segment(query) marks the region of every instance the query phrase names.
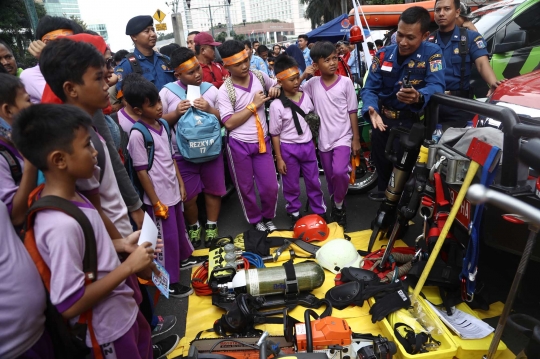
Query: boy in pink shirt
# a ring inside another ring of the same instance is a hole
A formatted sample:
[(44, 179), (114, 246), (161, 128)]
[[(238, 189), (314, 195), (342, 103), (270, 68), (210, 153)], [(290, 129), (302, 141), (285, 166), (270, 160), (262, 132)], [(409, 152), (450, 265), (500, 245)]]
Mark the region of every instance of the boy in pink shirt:
[[(278, 185), (275, 170), (266, 120), (264, 104), (271, 98), (279, 96), (279, 89), (274, 87), (276, 82), (263, 73), (259, 73), (263, 80), (262, 83), (255, 71), (250, 71), (249, 56), (241, 42), (233, 40), (227, 40), (219, 49), (225, 67), (230, 71), (231, 75), (219, 89), (218, 104), (222, 122), (229, 133), (227, 150), (230, 168), (246, 218), (258, 231), (272, 231), (277, 229), (272, 221), (275, 216), (278, 192)], [(254, 185), (256, 183), (260, 198), (262, 209), (258, 208)], [(264, 94), (268, 90), (268, 97)]]
[[(72, 326), (78, 321), (80, 315), (91, 309), (94, 335), (103, 355), (111, 351), (115, 353), (117, 358), (152, 358), (152, 349), (150, 327), (138, 307), (133, 291), (127, 283), (127, 279), (136, 273), (153, 266), (154, 251), (149, 242), (136, 246), (140, 232), (135, 232), (128, 237), (111, 240), (98, 212), (86, 198), (76, 190), (76, 179), (93, 177), (97, 153), (92, 144), (89, 130), (92, 122), (88, 114), (74, 106), (62, 105), (34, 105), (22, 111), (13, 127), (13, 141), (24, 156), (45, 175), (46, 181), (37, 197), (57, 196), (72, 202), (84, 213), (90, 222), (95, 236), (97, 252), (97, 281), (85, 285), (86, 275), (83, 271), (83, 261), (86, 239), (78, 222), (71, 216), (58, 210), (46, 209), (36, 213), (33, 229), (37, 249), (50, 271), (50, 301)], [(124, 262), (120, 263), (117, 253), (118, 248), (130, 254)], [(86, 346), (93, 347), (90, 330), (86, 331)]]
[(132, 159), (134, 169), (144, 190), (143, 201), (146, 205), (147, 211), (153, 218), (162, 236), (164, 244), (163, 255), (157, 257), (169, 273), (170, 277), (169, 295), (173, 297), (182, 298), (190, 295), (194, 290), (179, 283), (179, 267), (180, 261), (188, 258), (194, 249), (187, 236), (182, 209), (186, 196), (184, 184), (173, 155), (168, 131), (165, 127), (166, 123), (162, 118), (163, 107), (157, 90), (154, 85), (139, 74), (133, 73), (126, 77), (127, 82), (122, 89), (126, 101), (139, 117), (138, 121), (146, 127), (153, 139), (154, 144), (153, 161), (152, 166), (149, 170), (149, 157), (142, 132), (132, 129), (128, 145), (128, 150)]
[(300, 216), (300, 171), (302, 171), (309, 203), (313, 212), (325, 218), (326, 209), (319, 179), (319, 174), (316, 155), (311, 131), (302, 114), (298, 112), (299, 108), (305, 115), (315, 110), (312, 101), (306, 93), (298, 91), (300, 84), (300, 75), (297, 63), (291, 56), (280, 56), (275, 63), (276, 76), (283, 92), (270, 106), (270, 131), (277, 162), (277, 169), (282, 175), (283, 193), (287, 203), (286, 208), (288, 214), (291, 218), (293, 227)]
[(311, 49), (310, 54), (313, 61), (313, 67), (309, 67), (303, 75), (302, 80), (315, 70), (320, 70), (322, 76), (315, 76), (302, 85), (302, 90), (313, 100), (315, 111), (320, 117), (321, 122), (318, 143), (320, 158), (325, 174), (332, 203), (331, 219), (346, 228), (346, 214), (344, 201), (348, 188), (349, 181), (351, 150), (353, 155), (360, 151), (360, 145), (357, 113), (358, 103), (352, 81), (347, 77), (334, 74), (339, 62), (335, 46), (327, 41), (320, 41)]
[[(205, 226), (205, 246), (209, 247), (213, 239), (218, 238), (218, 229), (217, 222), (221, 205), (221, 197), (226, 194), (223, 153), (213, 160), (201, 163), (195, 163), (185, 160), (180, 154), (177, 147), (176, 136), (173, 136), (172, 143), (176, 161), (185, 185), (187, 195), (184, 211), (188, 226), (188, 235), (195, 249), (201, 244), (201, 227), (198, 220), (197, 198), (199, 193), (204, 192), (207, 217), (207, 222)], [(202, 83), (203, 75), (201, 66), (193, 51), (182, 47), (172, 52), (170, 64), (178, 81), (169, 84), (160, 91), (160, 96), (163, 103), (163, 117), (176, 132), (177, 125), (192, 104), (185, 97), (181, 98), (168, 88), (170, 86), (180, 88), (186, 93), (188, 85), (201, 87), (201, 98), (194, 100), (193, 105), (196, 109), (215, 115), (218, 121), (220, 117), (217, 107), (218, 89), (209, 83)]]

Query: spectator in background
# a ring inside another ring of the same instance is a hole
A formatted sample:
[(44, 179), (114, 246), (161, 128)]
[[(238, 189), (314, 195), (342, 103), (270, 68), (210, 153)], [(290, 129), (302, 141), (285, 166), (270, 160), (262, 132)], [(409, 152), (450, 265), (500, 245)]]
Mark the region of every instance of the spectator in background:
[(23, 70), (23, 69), (17, 67), (17, 63), (12, 50), (10, 46), (6, 43), (0, 39), (0, 62), (4, 67), (7, 72), (12, 75), (19, 77)]
[(196, 56), (202, 68), (203, 74), (203, 81), (211, 83), (217, 88), (219, 89), (225, 80), (229, 75), (228, 71), (220, 64), (214, 62), (215, 58), (215, 47), (221, 45), (221, 42), (216, 42), (210, 34), (206, 33), (198, 33), (194, 39)]
[(270, 76), (269, 68), (267, 60), (268, 58), (268, 52), (269, 52), (268, 48), (264, 45), (260, 45), (257, 50), (257, 55), (259, 56), (254, 56), (255, 69), (256, 69)]
[[(308, 47), (309, 38), (307, 35), (303, 34), (299, 35), (297, 41), (298, 47), (302, 52), (304, 58), (304, 62), (306, 67), (312, 65), (312, 60), (310, 56), (310, 50)], [(295, 58), (297, 62), (299, 60)]]
[(456, 25), (459, 27), (463, 27), (469, 30), (478, 32), (477, 28), (475, 26), (472, 22), (469, 17), (470, 10), (462, 1), (460, 4), (460, 12), (459, 16), (456, 20)]
[(259, 41), (258, 40), (254, 40), (252, 46), (254, 51), (258, 51), (257, 50), (260, 45)]
[(380, 39), (378, 39), (374, 41), (376, 48), (377, 52), (378, 51), (384, 46), (383, 41)]
[(201, 32), (197, 31), (193, 31), (189, 33), (188, 32), (187, 41), (187, 47), (194, 52), (195, 52), (195, 47), (194, 40), (195, 36), (199, 34)]
[(373, 42), (369, 42), (367, 43), (368, 47), (369, 53), (372, 57), (373, 56), (375, 55), (377, 51), (375, 50), (375, 46)]
[(171, 43), (161, 47), (159, 50), (160, 53), (170, 58), (172, 53), (181, 46), (175, 43)]
[[(294, 45), (290, 45), (286, 50), (287, 55), (288, 55), (294, 58), (298, 65), (298, 67), (300, 71), (300, 75), (302, 75), (305, 71), (308, 65), (303, 61), (305, 57), (304, 58), (304, 54), (298, 46)], [(309, 49), (308, 52), (309, 54)]]
[(116, 66), (118, 66), (120, 63), (125, 57), (129, 52), (126, 50), (123, 49), (118, 51), (114, 54), (114, 61)]
[(341, 48), (340, 46), (342, 56), (344, 61), (347, 63), (350, 57), (349, 41), (342, 41), (341, 44)]
[(247, 51), (250, 62), (250, 69), (256, 69), (256, 61), (258, 61), (254, 58), (257, 57), (257, 56), (253, 54), (252, 44), (250, 40), (245, 40), (243, 43), (246, 51)]
[(272, 57), (277, 58), (282, 52), (281, 46), (278, 44), (274, 44), (273, 47)]
[(363, 54), (359, 53), (357, 48), (355, 44), (350, 44), (347, 46), (349, 53), (347, 61), (347, 65), (349, 66), (352, 77), (354, 83), (361, 85), (362, 83), (360, 74), (361, 74), (360, 70), (362, 65), (363, 59)]

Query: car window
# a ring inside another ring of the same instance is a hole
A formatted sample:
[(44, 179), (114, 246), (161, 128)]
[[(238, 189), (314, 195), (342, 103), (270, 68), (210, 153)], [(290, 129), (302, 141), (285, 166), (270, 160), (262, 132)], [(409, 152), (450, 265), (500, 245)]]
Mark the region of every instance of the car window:
[(526, 46), (534, 46), (540, 44), (540, 17), (538, 16), (540, 13), (540, 2), (532, 6), (525, 11), (508, 24), (506, 28), (506, 36), (516, 31), (523, 31), (523, 30), (527, 32), (527, 41)]
[(472, 21), (480, 34), (482, 34), (486, 38), (490, 36), (494, 31), (503, 18), (506, 17), (509, 13), (513, 12), (517, 5), (513, 5), (507, 6), (484, 14), (472, 19)]

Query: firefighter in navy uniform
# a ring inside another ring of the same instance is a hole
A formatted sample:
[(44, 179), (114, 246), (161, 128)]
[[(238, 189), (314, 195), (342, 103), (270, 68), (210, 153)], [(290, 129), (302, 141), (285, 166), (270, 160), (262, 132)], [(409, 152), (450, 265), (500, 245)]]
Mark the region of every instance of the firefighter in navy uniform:
[(169, 58), (166, 56), (152, 50), (156, 44), (157, 38), (153, 24), (152, 16), (140, 15), (129, 20), (126, 26), (126, 35), (130, 36), (135, 45), (135, 49), (133, 53), (127, 54), (125, 59), (115, 68), (115, 73), (118, 77), (117, 89), (121, 91), (122, 79), (130, 73), (135, 72), (139, 73), (154, 84), (159, 92), (165, 84), (175, 81), (174, 72), (169, 66)]
[[(378, 175), (378, 192), (370, 195), (373, 200), (382, 200), (394, 165), (385, 156), (385, 148), (389, 135), (390, 129), (398, 126), (410, 128), (415, 121), (419, 120), (423, 110), (433, 93), (443, 93), (445, 88), (444, 75), (445, 66), (441, 50), (437, 45), (424, 41), (429, 37), (430, 14), (423, 7), (411, 7), (402, 13), (398, 24), (397, 37), (397, 44), (384, 47), (374, 56), (367, 80), (361, 92), (363, 102), (362, 116), (373, 124), (372, 137), (372, 154)], [(410, 85), (402, 83), (407, 78)]]
[[(455, 22), (459, 17), (461, 12), (459, 0), (436, 0), (434, 17), (439, 29), (428, 37), (428, 41), (434, 43), (440, 47), (443, 53), (443, 58), (446, 65), (445, 73), (446, 93), (464, 98), (472, 98), (472, 93), (470, 85), (471, 66), (475, 64), (482, 78), (490, 87), (489, 95), (500, 83), (497, 79), (490, 65), (485, 40), (478, 32), (458, 27)], [(442, 123), (444, 128), (453, 127), (465, 127), (467, 121), (472, 120), (474, 114), (454, 109), (447, 106), (439, 106), (439, 123)]]

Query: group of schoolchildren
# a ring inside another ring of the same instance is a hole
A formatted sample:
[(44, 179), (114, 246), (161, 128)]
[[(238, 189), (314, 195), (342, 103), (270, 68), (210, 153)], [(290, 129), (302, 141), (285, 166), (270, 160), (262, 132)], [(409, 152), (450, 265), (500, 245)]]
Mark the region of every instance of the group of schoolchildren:
[[(356, 96), (351, 79), (336, 75), (338, 61), (335, 46), (328, 42), (318, 42), (311, 50), (311, 59), (321, 74), (306, 81), (310, 71), (301, 74), (294, 58), (284, 55), (277, 58), (274, 65), (276, 80), (250, 68), (250, 57), (242, 42), (228, 40), (218, 49), (230, 76), (219, 89), (207, 84), (203, 87), (201, 66), (191, 49), (181, 48), (172, 53), (170, 63), (178, 80), (159, 90), (140, 74), (132, 73), (124, 78), (121, 92), (125, 105), (118, 115), (118, 125), (129, 137), (126, 154), (143, 192), (142, 197), (146, 210), (158, 227), (160, 240), (155, 248), (148, 242), (138, 245), (140, 231), (134, 231), (114, 174), (106, 141), (96, 129), (92, 119), (109, 105), (107, 80), (113, 71), (104, 41), (98, 36), (83, 34), (59, 37), (47, 43), (40, 54), (39, 67), (53, 103), (32, 105), (23, 85), (14, 75), (0, 74), (0, 115), (7, 125), (0, 142), (1, 217), (9, 246), (15, 247), (16, 268), (5, 269), (6, 256), (0, 253), (0, 268), (11, 280), (0, 286), (14, 298), (0, 302), (0, 316), (10, 318), (10, 326), (24, 332), (0, 328), (0, 358), (56, 358), (50, 335), (44, 328), (45, 292), (41, 280), (45, 282), (50, 302), (69, 324), (86, 323), (85, 343), (97, 357), (138, 358), (161, 357), (167, 353), (150, 343), (157, 319), (141, 314), (142, 293), (136, 277), (148, 279), (159, 273), (153, 261), (161, 263), (170, 275), (169, 296), (182, 298), (191, 294), (192, 288), (180, 284), (180, 266), (200, 243), (189, 241), (185, 221), (191, 225), (197, 218), (196, 196), (205, 188), (207, 207), (217, 208), (206, 228), (216, 236), (220, 197), (225, 193), (223, 155), (204, 163), (192, 163), (183, 158), (172, 135), (183, 115), (192, 107), (215, 116), (228, 132), (225, 153), (246, 219), (259, 231), (274, 231), (278, 192), (276, 169), (281, 175), (287, 212), (294, 222), (300, 218), (300, 175), (304, 177), (310, 206), (313, 212), (326, 218), (326, 208), (320, 183), (315, 146), (316, 141), (331, 200), (331, 220), (346, 226), (345, 197), (349, 183), (350, 155), (360, 150)], [(58, 197), (71, 203), (87, 217), (95, 238), (97, 255), (97, 276), (83, 272), (88, 237), (77, 218), (54, 207), (41, 209), (28, 222), (26, 215), (29, 206), (49, 197)], [(26, 239), (30, 233), (36, 248), (31, 258), (20, 250), (22, 245), (16, 233), (24, 223)], [(201, 86), (201, 97), (191, 102), (177, 95), (176, 85), (185, 91), (190, 86)], [(314, 138), (304, 116), (313, 111), (321, 118), (318, 138)], [(269, 126), (266, 121), (265, 103), (272, 98)], [(37, 258), (43, 263), (37, 275), (32, 263)], [(32, 297), (31, 310), (22, 305), (27, 297)], [(147, 131), (152, 139), (152, 152), (148, 147)], [(257, 205), (255, 184), (262, 206)], [(15, 155), (15, 164), (4, 152)]]

